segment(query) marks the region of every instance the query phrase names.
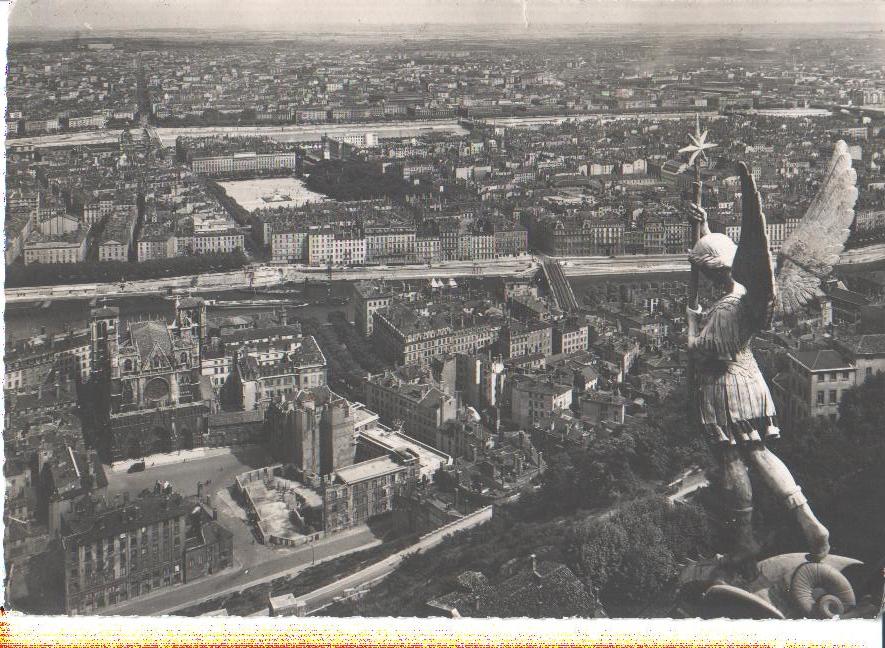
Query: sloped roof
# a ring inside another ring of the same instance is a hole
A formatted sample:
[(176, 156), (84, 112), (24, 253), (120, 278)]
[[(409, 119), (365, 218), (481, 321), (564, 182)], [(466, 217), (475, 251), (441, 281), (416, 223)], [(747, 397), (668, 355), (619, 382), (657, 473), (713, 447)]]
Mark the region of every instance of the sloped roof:
[(157, 321), (146, 321), (144, 322), (135, 322), (130, 325), (130, 336), (133, 343), (138, 348), (140, 359), (143, 361), (148, 357), (155, 347), (159, 347), (166, 356), (168, 358), (172, 350), (172, 339), (165, 323)]
[(796, 352), (790, 354), (792, 357), (810, 371), (817, 371), (837, 369), (845, 369), (850, 368), (850, 363), (844, 359), (839, 353), (831, 349)]
[(866, 334), (857, 336), (849, 336), (839, 340), (839, 343), (855, 355), (874, 355), (885, 354), (885, 334)]

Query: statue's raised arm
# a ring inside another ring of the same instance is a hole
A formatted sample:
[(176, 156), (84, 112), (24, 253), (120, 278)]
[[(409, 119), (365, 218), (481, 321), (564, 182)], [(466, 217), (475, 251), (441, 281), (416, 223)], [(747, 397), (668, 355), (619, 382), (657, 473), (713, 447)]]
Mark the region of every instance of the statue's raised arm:
[(746, 307), (742, 311), (746, 327), (755, 333), (770, 328), (776, 295), (773, 268), (761, 198), (748, 166), (742, 162), (738, 165), (741, 187), (742, 220), (740, 241), (734, 257), (732, 272), (733, 279), (746, 288)]

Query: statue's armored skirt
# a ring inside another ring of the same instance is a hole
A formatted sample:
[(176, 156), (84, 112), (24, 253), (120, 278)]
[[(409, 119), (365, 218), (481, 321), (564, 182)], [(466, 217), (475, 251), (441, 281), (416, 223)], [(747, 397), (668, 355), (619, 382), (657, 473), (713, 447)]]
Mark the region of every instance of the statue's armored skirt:
[(779, 436), (775, 407), (768, 387), (750, 349), (750, 343), (756, 330), (752, 323), (752, 317), (746, 311), (748, 304), (743, 286), (736, 284), (735, 290), (715, 303), (708, 313), (704, 314), (701, 333), (689, 341), (689, 349), (695, 359), (695, 401), (700, 422), (711, 442), (736, 445), (767, 440)]

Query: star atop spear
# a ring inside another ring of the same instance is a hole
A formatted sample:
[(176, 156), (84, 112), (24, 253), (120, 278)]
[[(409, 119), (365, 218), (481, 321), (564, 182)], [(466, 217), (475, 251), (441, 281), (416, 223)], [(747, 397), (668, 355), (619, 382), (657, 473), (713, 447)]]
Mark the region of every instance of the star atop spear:
[(706, 162), (707, 158), (705, 151), (715, 147), (716, 143), (707, 142), (706, 138), (708, 134), (708, 129), (701, 132), (700, 127), (699, 115), (696, 115), (696, 130), (694, 134), (689, 134), (691, 144), (680, 149), (679, 153), (691, 153), (688, 162), (690, 166), (694, 165), (696, 169), (699, 166), (694, 164), (698, 161), (698, 157), (702, 157)]
[[(694, 167), (695, 172), (694, 193), (693, 202), (701, 208), (702, 189), (700, 171), (700, 160), (708, 161), (706, 150), (714, 148), (717, 144), (706, 141), (708, 130), (701, 131), (699, 115), (696, 115), (695, 134), (689, 134), (691, 144), (680, 149), (678, 153), (690, 153), (688, 163)], [(689, 304), (695, 309), (698, 304), (698, 288), (699, 278), (697, 268), (692, 267), (689, 291)], [(700, 237), (700, 223), (693, 223), (691, 244), (692, 248)]]

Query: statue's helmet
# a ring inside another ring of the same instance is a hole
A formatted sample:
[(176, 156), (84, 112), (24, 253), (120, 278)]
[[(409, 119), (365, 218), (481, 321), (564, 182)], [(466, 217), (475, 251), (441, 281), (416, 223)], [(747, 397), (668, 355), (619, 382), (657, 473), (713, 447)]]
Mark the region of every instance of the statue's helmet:
[(719, 233), (710, 233), (700, 238), (689, 253), (689, 262), (703, 269), (714, 270), (725, 268), (731, 268), (737, 251), (737, 246), (727, 235)]

